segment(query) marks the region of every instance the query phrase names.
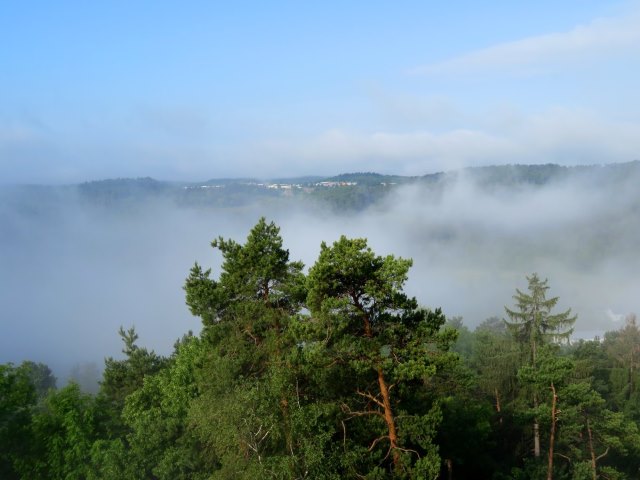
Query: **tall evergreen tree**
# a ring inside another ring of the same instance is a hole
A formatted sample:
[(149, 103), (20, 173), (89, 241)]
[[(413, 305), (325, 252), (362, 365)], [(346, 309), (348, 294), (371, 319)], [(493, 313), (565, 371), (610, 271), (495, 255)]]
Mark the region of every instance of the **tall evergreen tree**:
[(185, 283), (186, 299), (192, 313), (201, 317), (204, 325), (203, 337), (208, 353), (200, 368), (199, 397), (194, 400), (190, 412), (191, 421), (200, 440), (211, 447), (207, 455), (219, 465), (217, 477), (252, 478), (273, 476), (276, 471), (285, 478), (294, 477), (297, 470), (306, 471), (300, 464), (299, 442), (295, 433), (295, 413), (291, 410), (302, 405), (296, 394), (297, 379), (292, 357), (298, 349), (297, 341), (291, 335), (291, 324), (302, 307), (306, 294), (302, 263), (290, 261), (276, 225), (261, 218), (250, 232), (244, 244), (221, 238), (214, 240), (211, 245), (222, 253), (223, 261), (218, 279), (212, 279), (210, 270), (204, 271), (196, 263)]
[[(505, 306), (505, 310), (510, 321), (505, 320), (507, 327), (517, 341), (521, 344), (526, 367), (536, 370), (539, 350), (546, 345), (568, 340), (573, 330), (572, 326), (577, 317), (571, 315), (571, 309), (555, 314), (551, 313), (560, 297), (547, 298), (548, 280), (543, 281), (534, 273), (527, 277), (529, 293), (525, 293), (518, 289), (513, 297), (516, 302), (515, 308), (511, 309)], [(534, 456), (540, 458), (540, 425), (537, 415), (533, 421)], [(538, 392), (533, 391), (533, 404), (534, 410), (538, 410), (539, 404)]]
[(555, 314), (550, 313), (558, 302), (559, 297), (546, 298), (549, 287), (547, 278), (543, 281), (534, 272), (531, 276), (527, 276), (529, 294), (516, 289), (516, 293), (513, 297), (516, 303), (514, 310), (505, 306), (505, 310), (510, 321), (505, 321), (508, 328), (528, 354), (530, 364), (535, 366), (538, 347), (548, 343), (555, 343), (568, 340), (573, 332), (572, 326), (577, 317), (571, 315), (571, 309)]

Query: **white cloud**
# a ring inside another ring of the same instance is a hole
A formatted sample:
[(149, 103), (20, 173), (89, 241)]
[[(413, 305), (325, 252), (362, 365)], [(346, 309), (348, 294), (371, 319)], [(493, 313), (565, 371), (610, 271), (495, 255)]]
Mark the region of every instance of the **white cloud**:
[[(369, 170), (408, 174), (420, 174), (469, 166), (512, 163), (539, 163), (582, 164), (622, 162), (640, 158), (640, 123), (624, 122), (605, 119), (590, 111), (553, 108), (535, 115), (523, 116), (508, 126), (499, 118), (488, 118), (485, 124), (473, 128), (457, 129), (436, 133), (427, 130), (402, 133), (381, 131), (368, 133), (331, 130), (313, 138), (273, 142), (256, 147), (260, 158), (268, 158), (272, 169), (279, 170), (286, 167), (299, 173), (317, 173), (336, 173), (342, 171)], [(317, 171), (320, 163), (323, 172)]]
[(621, 322), (624, 319), (625, 315), (616, 313), (614, 312), (609, 308), (610, 309), (607, 309), (605, 313), (608, 319), (615, 323)]
[[(315, 169), (320, 161), (324, 168), (335, 172), (345, 170), (374, 170), (398, 173), (424, 173), (419, 169), (422, 162), (438, 168), (462, 166), (467, 162), (488, 162), (492, 156), (504, 157), (517, 153), (510, 140), (479, 131), (459, 129), (441, 133), (434, 133), (427, 131), (420, 131), (408, 133), (384, 132), (356, 133), (339, 130), (331, 130), (314, 138), (289, 142), (284, 141), (268, 143), (261, 148), (267, 156), (285, 165), (290, 163), (309, 164)], [(412, 166), (418, 161), (418, 171)]]
[(568, 31), (545, 34), (496, 45), (464, 54), (447, 60), (418, 67), (410, 71), (415, 74), (435, 74), (458, 73), (473, 71), (490, 71), (498, 69), (521, 68), (528, 69), (550, 64), (554, 62), (566, 62), (606, 55), (631, 48), (637, 52), (640, 46), (640, 13), (634, 13), (627, 16), (597, 19), (586, 25), (579, 25)]

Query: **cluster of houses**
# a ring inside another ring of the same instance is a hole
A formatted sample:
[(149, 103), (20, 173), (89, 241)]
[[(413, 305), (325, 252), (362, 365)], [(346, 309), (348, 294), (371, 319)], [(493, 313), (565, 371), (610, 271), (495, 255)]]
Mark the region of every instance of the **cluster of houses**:
[[(324, 182), (319, 182), (307, 184), (268, 184), (266, 188), (273, 189), (279, 189), (288, 190), (297, 188), (298, 189), (303, 189), (313, 187), (326, 187), (328, 188), (333, 187), (356, 186), (358, 182), (338, 181), (322, 181)], [(261, 183), (256, 185), (262, 185)]]
[[(356, 186), (358, 182), (344, 181), (323, 181), (314, 183), (300, 184), (276, 183), (269, 184), (265, 183), (250, 182), (242, 183), (240, 185), (255, 186), (253, 187), (281, 190), (285, 190), (302, 189), (306, 191), (311, 191), (315, 187), (331, 188), (336, 187)], [(185, 186), (184, 189), (203, 189), (224, 188), (226, 185), (201, 185), (197, 186)]]

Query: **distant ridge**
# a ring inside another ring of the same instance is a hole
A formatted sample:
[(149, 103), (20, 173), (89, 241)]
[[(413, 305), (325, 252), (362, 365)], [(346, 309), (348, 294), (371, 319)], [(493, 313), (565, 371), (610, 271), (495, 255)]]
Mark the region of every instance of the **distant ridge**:
[(562, 186), (563, 182), (576, 181), (590, 188), (604, 188), (614, 196), (623, 189), (635, 193), (635, 185), (640, 183), (640, 160), (631, 162), (599, 165), (562, 166), (557, 164), (507, 165), (482, 166), (416, 176), (387, 175), (374, 172), (354, 172), (325, 177), (319, 176), (308, 176), (270, 179), (236, 178), (211, 179), (203, 182), (160, 181), (149, 177), (105, 179), (64, 186), (17, 186), (0, 188), (0, 192), (6, 200), (38, 209), (51, 205), (68, 194), (79, 197), (88, 204), (119, 211), (139, 208), (148, 200), (198, 208), (275, 208), (304, 204), (326, 208), (339, 212), (361, 211), (388, 198), (390, 193), (403, 185), (422, 186), (425, 197), (431, 194), (442, 195), (459, 180), (470, 181), (479, 189), (488, 192), (503, 190), (534, 189), (553, 184)]
[(149, 186), (172, 185), (218, 185), (276, 183), (292, 183), (299, 184), (314, 183), (324, 181), (337, 182), (344, 181), (368, 184), (381, 182), (394, 183), (405, 183), (415, 181), (433, 182), (465, 175), (487, 182), (497, 182), (543, 184), (553, 180), (579, 174), (603, 172), (618, 173), (622, 174), (640, 170), (640, 160), (634, 160), (629, 162), (601, 164), (567, 166), (552, 163), (540, 164), (512, 164), (466, 167), (454, 170), (433, 172), (422, 175), (409, 176), (393, 174), (382, 174), (375, 172), (346, 172), (331, 176), (309, 175), (304, 176), (264, 178), (242, 177), (231, 177), (213, 178), (203, 181), (173, 181), (159, 180), (149, 177), (121, 177), (87, 181), (78, 184), (100, 187), (119, 187), (139, 185)]
[(343, 182), (355, 182), (362, 185), (373, 185), (383, 183), (391, 184), (392, 183), (406, 183), (417, 179), (418, 177), (394, 175), (386, 175), (373, 172), (357, 172), (353, 173), (344, 173), (333, 177), (329, 177), (326, 181)]
[(545, 164), (515, 164), (469, 167), (463, 169), (424, 175), (421, 180), (433, 183), (444, 181), (452, 181), (464, 176), (474, 181), (481, 186), (498, 186), (535, 185), (539, 186), (572, 178), (585, 178), (596, 175), (602, 181), (622, 181), (633, 175), (640, 175), (640, 160), (629, 161), (631, 162), (619, 163), (587, 165), (565, 166), (551, 163)]

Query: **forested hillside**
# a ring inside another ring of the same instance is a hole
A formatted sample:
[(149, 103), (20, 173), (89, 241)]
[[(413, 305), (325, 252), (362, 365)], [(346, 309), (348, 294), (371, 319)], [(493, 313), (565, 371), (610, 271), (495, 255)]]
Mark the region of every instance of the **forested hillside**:
[(17, 186), (0, 190), (0, 196), (24, 208), (38, 209), (72, 195), (93, 206), (122, 209), (131, 208), (150, 200), (163, 200), (185, 207), (233, 208), (267, 204), (274, 208), (297, 204), (329, 208), (336, 212), (357, 212), (378, 204), (403, 185), (422, 188), (426, 194), (439, 194), (449, 189), (461, 180), (478, 185), (484, 192), (505, 189), (537, 188), (550, 185), (560, 185), (564, 182), (579, 182), (614, 191), (629, 181), (640, 177), (640, 160), (627, 163), (568, 167), (555, 164), (535, 165), (505, 165), (468, 168), (416, 176), (386, 175), (370, 172), (351, 173), (328, 177), (306, 177), (271, 179), (238, 178), (211, 179), (197, 183), (159, 181), (151, 178), (124, 178), (93, 181), (64, 186)]
[(184, 289), (187, 307), (203, 321), (200, 334), (186, 333), (167, 358), (141, 346), (135, 329), (122, 327), (123, 358), (107, 358), (98, 394), (86, 394), (74, 383), (58, 388), (48, 366), (31, 362), (0, 365), (0, 479), (385, 479), (618, 479), (637, 478), (640, 471), (640, 329), (631, 313), (623, 327), (594, 340), (571, 341), (576, 318), (571, 309), (558, 309), (553, 282), (542, 272), (523, 274), (524, 289), (514, 285), (512, 298), (504, 298), (504, 318), (488, 318), (471, 332), (462, 320), (407, 294), (404, 289), (413, 261), (391, 255), (381, 256), (372, 251), (365, 239), (343, 237), (330, 244), (322, 243), (315, 263), (306, 271), (302, 263), (291, 258), (277, 226), (261, 218), (242, 243), (219, 236), (211, 246), (222, 254), (222, 266), (215, 272), (196, 263), (187, 274)]

